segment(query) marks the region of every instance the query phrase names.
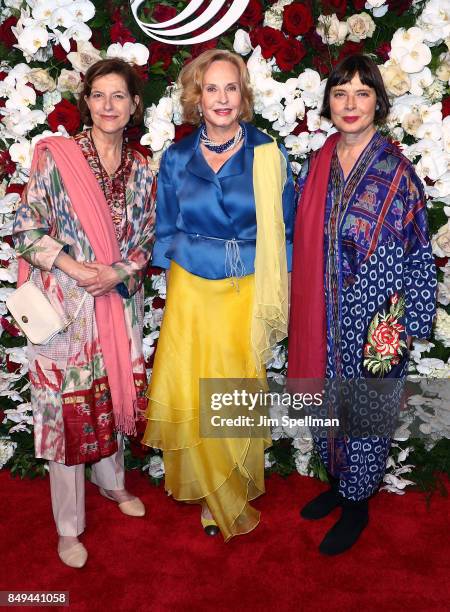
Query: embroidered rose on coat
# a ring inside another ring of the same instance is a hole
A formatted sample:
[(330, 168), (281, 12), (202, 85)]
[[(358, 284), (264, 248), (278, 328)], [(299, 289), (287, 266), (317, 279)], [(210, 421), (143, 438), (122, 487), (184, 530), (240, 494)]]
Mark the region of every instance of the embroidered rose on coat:
[(407, 347), (405, 342), (402, 338), (402, 333), (406, 329), (399, 321), (404, 316), (405, 308), (405, 304), (404, 297), (396, 293), (389, 298), (389, 309), (377, 313), (374, 317), (369, 327), (367, 342), (364, 348), (364, 367), (373, 374), (381, 377), (389, 373), (393, 366), (397, 365), (404, 354), (404, 351)]

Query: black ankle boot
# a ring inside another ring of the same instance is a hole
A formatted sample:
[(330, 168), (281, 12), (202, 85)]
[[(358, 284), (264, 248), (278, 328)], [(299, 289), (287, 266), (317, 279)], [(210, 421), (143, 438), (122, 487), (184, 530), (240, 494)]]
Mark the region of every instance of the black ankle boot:
[(331, 487), (330, 489), (320, 494), (315, 498), (309, 502), (301, 509), (300, 514), (302, 517), (308, 520), (317, 520), (325, 517), (341, 504), (341, 500), (337, 492), (339, 480), (328, 474)]
[(330, 555), (336, 555), (344, 552), (353, 546), (356, 542), (368, 523), (368, 499), (356, 502), (341, 497), (342, 513), (341, 517), (333, 527), (328, 532), (319, 547), (319, 551), (323, 554)]

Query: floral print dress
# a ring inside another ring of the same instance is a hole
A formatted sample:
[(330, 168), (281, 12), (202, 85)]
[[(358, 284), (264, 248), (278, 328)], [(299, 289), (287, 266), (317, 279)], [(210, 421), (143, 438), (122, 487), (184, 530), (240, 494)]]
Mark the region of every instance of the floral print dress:
[[(117, 448), (111, 396), (96, 323), (94, 308), (95, 298), (79, 287), (75, 281), (53, 265), (62, 249), (77, 261), (95, 261), (94, 253), (66, 192), (61, 176), (49, 151), (39, 159), (36, 171), (31, 176), (21, 204), (17, 210), (13, 234), (17, 250), (32, 266), (31, 278), (66, 320), (74, 314), (84, 295), (85, 300), (75, 322), (46, 345), (28, 344), (29, 371), (34, 422), (35, 451), (37, 457), (71, 465), (96, 461), (115, 452)], [(144, 298), (142, 285), (151, 254), (154, 237), (153, 233), (156, 181), (146, 159), (128, 146), (120, 167), (111, 177), (100, 166), (88, 130), (74, 137), (104, 192), (109, 207), (123, 260), (112, 264), (122, 281), (116, 288), (122, 297), (139, 412), (146, 409), (146, 378), (142, 344)], [(126, 207), (122, 206), (125, 192)]]

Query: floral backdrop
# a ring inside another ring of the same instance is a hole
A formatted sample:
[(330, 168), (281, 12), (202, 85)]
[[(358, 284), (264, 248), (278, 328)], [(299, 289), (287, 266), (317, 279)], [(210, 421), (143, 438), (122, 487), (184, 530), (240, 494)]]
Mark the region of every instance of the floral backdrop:
[[(76, 103), (86, 69), (102, 57), (121, 57), (136, 64), (144, 85), (146, 114), (144, 131), (133, 129), (128, 134), (130, 143), (152, 155), (155, 172), (164, 149), (193, 129), (183, 124), (176, 80), (181, 67), (209, 47), (234, 50), (246, 59), (255, 97), (255, 123), (283, 142), (290, 154), (295, 174), (307, 154), (321, 146), (334, 127), (319, 115), (322, 93), (331, 67), (344, 56), (363, 51), (378, 61), (393, 107), (383, 132), (400, 146), (404, 154), (413, 162), (426, 190), (433, 249), (439, 271), (438, 313), (432, 339), (413, 343), (410, 378), (416, 382), (415, 392), (408, 398), (389, 460), (383, 488), (398, 493), (414, 482), (423, 487), (436, 486), (435, 472), (450, 472), (450, 8), (450, 0), (300, 0), (252, 0), (236, 25), (219, 39), (188, 47), (168, 45), (146, 38), (136, 24), (124, 0), (2, 0), (0, 11), (0, 324), (0, 466), (24, 477), (45, 473), (45, 463), (33, 457), (32, 425), (24, 339), (3, 303), (16, 282), (17, 266), (11, 235), (14, 213), (27, 180), (35, 142), (48, 134), (72, 135), (82, 128)], [(266, 455), (266, 468), (286, 475), (295, 470), (321, 477), (325, 474), (305, 430), (287, 431), (274, 430), (275, 445)], [(164, 306), (165, 284), (161, 271), (152, 268), (146, 281), (145, 354), (150, 371)], [(160, 454), (141, 447), (137, 438), (128, 440), (127, 467), (143, 469), (154, 479), (160, 479), (165, 471)], [(188, 2), (146, 0), (142, 5), (141, 18), (161, 22), (174, 17)], [(285, 345), (279, 345), (268, 370), (275, 380), (283, 375), (287, 359)]]

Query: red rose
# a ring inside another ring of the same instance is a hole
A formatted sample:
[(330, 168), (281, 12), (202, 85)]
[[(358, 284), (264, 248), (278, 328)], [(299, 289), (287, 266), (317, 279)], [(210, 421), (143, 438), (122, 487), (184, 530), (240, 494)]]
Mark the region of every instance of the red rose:
[[(11, 183), (7, 186), (6, 190), (6, 194), (15, 193), (19, 194), (21, 196), (25, 188), (25, 184), (15, 184)], [(10, 162), (14, 164), (14, 168), (15, 170), (15, 166), (14, 162)]]
[(55, 109), (49, 114), (47, 120), (50, 127), (53, 132), (56, 132), (59, 125), (63, 125), (69, 134), (75, 134), (80, 125), (80, 114), (78, 108), (67, 100), (63, 99), (59, 103), (55, 105)]
[(161, 4), (157, 4), (154, 9), (152, 16), (153, 20), (158, 23), (162, 23), (171, 19), (177, 15), (177, 8)]
[(167, 70), (170, 65), (172, 61), (174, 50), (171, 45), (170, 45), (156, 41), (150, 44), (149, 48), (150, 52), (149, 61), (150, 64), (154, 64), (157, 62), (162, 62), (162, 69)]
[(290, 34), (297, 36), (302, 35), (309, 31), (313, 26), (313, 18), (310, 9), (302, 3), (294, 3), (293, 4), (286, 6), (284, 10), (283, 21), (283, 28)]
[(294, 38), (291, 37), (284, 40), (280, 50), (275, 54), (276, 62), (279, 68), (284, 71), (291, 71), (301, 60), (306, 54), (306, 49), (302, 43)]
[(337, 17), (341, 20), (345, 15), (347, 4), (347, 0), (322, 0), (321, 4), (325, 14), (336, 13)]
[(149, 67), (147, 64), (140, 66), (135, 65), (133, 66), (135, 71), (139, 76), (142, 81), (148, 81), (149, 77), (149, 73), (148, 72)]
[(11, 29), (14, 26), (16, 26), (18, 20), (15, 16), (11, 16), (4, 21), (0, 26), (0, 41), (6, 48), (11, 49), (13, 48), (13, 45), (17, 43), (17, 40)]
[[(61, 45), (57, 44), (52, 47), (53, 54), (54, 58), (58, 61), (63, 62), (67, 61), (67, 53), (63, 47)], [(71, 38), (70, 43), (70, 51), (68, 52), (76, 52), (77, 50), (77, 45), (75, 40)]]
[(442, 114), (444, 118), (450, 115), (450, 96), (448, 96), (442, 99)]
[(302, 120), (299, 121), (292, 133), (293, 135), (297, 136), (303, 132), (307, 132), (308, 131), (307, 122), (307, 118), (306, 113)]
[(362, 42), (347, 41), (341, 48), (337, 61), (339, 62), (345, 58), (353, 54), (362, 53), (364, 47), (364, 43)]
[(20, 330), (10, 322), (5, 317), (1, 316), (0, 319), (0, 323), (2, 327), (10, 336), (14, 337), (18, 337), (20, 334)]
[(388, 0), (387, 4), (390, 12), (394, 12), (397, 16), (401, 16), (403, 14), (408, 11), (412, 4), (412, 0)]
[(363, 11), (365, 7), (366, 0), (352, 0), (352, 3), (356, 11)]
[(211, 40), (206, 42), (193, 45), (190, 50), (191, 52), (191, 57), (187, 60), (190, 61), (197, 57), (202, 53), (207, 50), (216, 48), (218, 43), (217, 38)]
[(153, 298), (152, 303), (152, 307), (154, 310), (158, 309), (166, 307), (165, 306), (165, 300), (161, 298), (158, 296), (157, 296)]
[(435, 264), (437, 268), (444, 268), (447, 264), (450, 258), (446, 257), (441, 258), (435, 257)]
[(127, 42), (132, 42), (132, 43), (136, 42), (136, 39), (128, 28), (127, 29), (121, 20), (115, 22), (112, 26), (110, 30), (110, 38), (112, 43), (119, 43), (123, 45)]
[(320, 76), (326, 76), (330, 73), (331, 69), (330, 63), (328, 59), (325, 59), (321, 56), (317, 55), (315, 56), (314, 56), (312, 61), (315, 69), (322, 75)]
[(376, 351), (383, 356), (395, 356), (398, 354), (398, 350), (400, 346), (400, 332), (404, 330), (403, 326), (397, 323), (389, 323), (382, 321), (377, 327), (373, 333), (371, 339)]
[(389, 54), (391, 50), (391, 46), (389, 42), (384, 42), (378, 46), (375, 52), (378, 57), (384, 62), (388, 61), (389, 57)]
[(250, 33), (251, 42), (253, 47), (260, 46), (262, 55), (266, 60), (272, 57), (281, 49), (285, 39), (284, 35), (279, 30), (266, 26), (265, 27), (261, 27), (254, 30)]
[(181, 124), (183, 125), (179, 125), (175, 126), (175, 136), (174, 141), (177, 142), (186, 136), (187, 136), (193, 132), (196, 128), (195, 126), (188, 124)]
[(15, 172), (16, 166), (15, 162), (12, 161), (9, 152), (5, 150), (6, 151), (0, 151), (0, 179), (6, 176), (11, 176)]
[(243, 26), (250, 27), (254, 27), (259, 24), (262, 20), (264, 15), (264, 10), (262, 4), (259, 0), (250, 0), (249, 4), (239, 19), (239, 24)]
[(307, 48), (311, 48), (319, 53), (319, 54), (328, 53), (328, 48), (326, 44), (324, 44), (319, 34), (313, 29), (306, 33), (302, 41), (306, 46)]

